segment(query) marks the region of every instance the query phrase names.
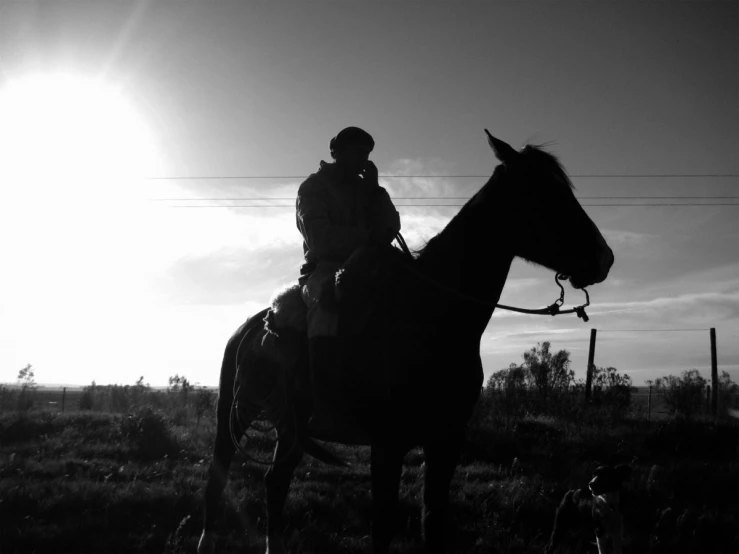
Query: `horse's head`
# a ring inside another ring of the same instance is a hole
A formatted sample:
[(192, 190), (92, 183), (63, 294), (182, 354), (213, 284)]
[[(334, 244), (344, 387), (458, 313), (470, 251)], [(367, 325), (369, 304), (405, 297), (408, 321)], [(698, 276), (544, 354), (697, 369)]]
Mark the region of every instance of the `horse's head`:
[(505, 220), (510, 227), (512, 254), (569, 276), (572, 287), (583, 288), (605, 280), (614, 261), (614, 255), (598, 229), (582, 208), (573, 193), (573, 187), (563, 168), (554, 156), (534, 146), (527, 146), (518, 152), (506, 143), (494, 137), (486, 130), (489, 143), (501, 165), (497, 167), (491, 182), (500, 183), (495, 188), (497, 202), (504, 201), (502, 208)]

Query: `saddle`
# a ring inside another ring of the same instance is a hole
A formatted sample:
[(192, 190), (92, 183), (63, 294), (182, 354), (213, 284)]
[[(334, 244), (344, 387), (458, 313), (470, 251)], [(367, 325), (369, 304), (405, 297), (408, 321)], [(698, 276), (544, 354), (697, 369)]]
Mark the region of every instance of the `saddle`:
[[(390, 247), (368, 247), (357, 250), (338, 271), (332, 287), (327, 287), (319, 300), (329, 311), (339, 312), (339, 333), (340, 337), (352, 337), (362, 334), (373, 315), (384, 307), (392, 277), (394, 265), (398, 251)], [(302, 283), (298, 282), (276, 292), (273, 296), (270, 307), (264, 319), (266, 331), (278, 335), (289, 333), (298, 333), (304, 336), (307, 330), (307, 308), (302, 298)]]
[[(353, 254), (337, 272), (333, 285), (326, 288), (319, 300), (327, 310), (338, 312), (339, 320), (339, 336), (344, 354), (351, 363), (346, 370), (351, 372), (353, 384), (362, 384), (368, 392), (375, 389), (387, 391), (389, 384), (389, 377), (387, 373), (387, 352), (381, 343), (388, 337), (385, 326), (390, 319), (391, 303), (389, 295), (394, 265), (392, 261), (395, 252), (403, 255), (393, 247), (362, 249)], [(309, 368), (307, 326), (307, 308), (302, 297), (302, 285), (298, 281), (276, 292), (264, 317), (264, 328), (260, 354), (291, 373), (298, 390), (306, 387), (309, 379)], [(363, 356), (357, 356), (357, 352), (366, 352)]]

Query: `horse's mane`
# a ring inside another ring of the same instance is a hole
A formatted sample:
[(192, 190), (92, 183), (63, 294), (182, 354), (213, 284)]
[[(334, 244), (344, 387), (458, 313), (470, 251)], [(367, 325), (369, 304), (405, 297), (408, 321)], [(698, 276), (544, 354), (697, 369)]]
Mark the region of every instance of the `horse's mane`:
[(550, 173), (560, 178), (563, 182), (567, 184), (570, 189), (574, 191), (575, 187), (557, 156), (544, 150), (544, 145), (527, 144), (520, 152), (533, 167), (536, 172), (541, 171)]
[[(569, 189), (574, 191), (575, 187), (557, 156), (545, 150), (543, 144), (526, 144), (518, 153), (523, 156), (522, 163), (526, 164), (533, 173), (547, 173), (551, 175), (567, 185)], [(467, 201), (457, 214), (452, 218), (447, 226), (448, 227), (455, 223), (455, 220), (466, 217), (476, 204), (478, 198), (494, 179), (496, 173), (494, 172), (492, 177)], [(441, 232), (430, 239), (419, 249), (413, 252), (415, 258), (417, 259), (422, 256), (441, 234)], [(496, 166), (496, 172), (500, 166)]]

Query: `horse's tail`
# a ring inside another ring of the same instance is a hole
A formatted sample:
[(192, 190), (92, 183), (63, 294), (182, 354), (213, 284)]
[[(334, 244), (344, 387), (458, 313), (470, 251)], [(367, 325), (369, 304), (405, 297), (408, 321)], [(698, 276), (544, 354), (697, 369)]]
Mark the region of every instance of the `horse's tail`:
[[(248, 402), (249, 391), (240, 391), (239, 371), (249, 371), (247, 364), (255, 362), (256, 357), (246, 355), (256, 334), (264, 329), (262, 323), (270, 308), (266, 308), (250, 317), (229, 340), (221, 372), (221, 381), (219, 389), (218, 412), (219, 420), (227, 423), (229, 438), (237, 449), (248, 459), (261, 464), (272, 465), (283, 460), (274, 460), (270, 462), (253, 458), (239, 444), (241, 435), (246, 433), (247, 429), (241, 428), (236, 407), (239, 400)], [(281, 428), (294, 442), (288, 450), (288, 457), (298, 445), (304, 452), (321, 461), (330, 465), (347, 466), (348, 464), (321, 446), (308, 435), (299, 423), (293, 391), (288, 373), (289, 368), (279, 366), (278, 381), (272, 383), (272, 392), (260, 402), (258, 406), (251, 402), (249, 408), (252, 413), (263, 413), (261, 419), (266, 419), (276, 427)]]
[(239, 357), (243, 346), (248, 343), (247, 339), (259, 329), (259, 323), (267, 312), (266, 308), (245, 321), (237, 330), (228, 341), (224, 353), (221, 369), (219, 384), (217, 406), (217, 416), (218, 426), (217, 441), (225, 441), (232, 442), (231, 429), (231, 419), (235, 398), (235, 388), (239, 363)]

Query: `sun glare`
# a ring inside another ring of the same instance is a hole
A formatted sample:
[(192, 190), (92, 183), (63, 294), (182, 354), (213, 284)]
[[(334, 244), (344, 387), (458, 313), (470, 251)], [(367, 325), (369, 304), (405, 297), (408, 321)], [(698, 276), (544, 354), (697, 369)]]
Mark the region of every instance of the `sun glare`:
[(0, 90), (0, 183), (3, 193), (4, 215), (23, 225), (28, 232), (28, 222), (35, 222), (34, 227), (64, 234), (82, 230), (88, 234), (105, 232), (117, 221), (130, 217), (136, 206), (144, 203), (146, 196), (140, 177), (153, 171), (156, 158), (152, 139), (146, 125), (120, 92), (96, 80), (66, 75), (35, 75), (12, 81)]
[(22, 323), (43, 320), (70, 334), (58, 339), (77, 349), (76, 341), (95, 342), (94, 333), (103, 333), (110, 313), (124, 319), (123, 309), (142, 296), (148, 259), (156, 255), (151, 245), (152, 219), (148, 217), (146, 182), (139, 178), (157, 171), (156, 149), (149, 128), (122, 93), (98, 80), (68, 75), (35, 75), (8, 82), (0, 88), (0, 236), (0, 254), (7, 269), (0, 278), (4, 318), (16, 326)]
[(19, 182), (41, 185), (45, 182), (49, 189), (58, 189), (94, 180), (100, 182), (139, 176), (147, 172), (152, 161), (151, 139), (141, 120), (118, 91), (95, 80), (64, 75), (48, 76), (27, 77), (9, 84), (0, 90), (0, 145), (6, 156), (0, 171), (3, 176)]

